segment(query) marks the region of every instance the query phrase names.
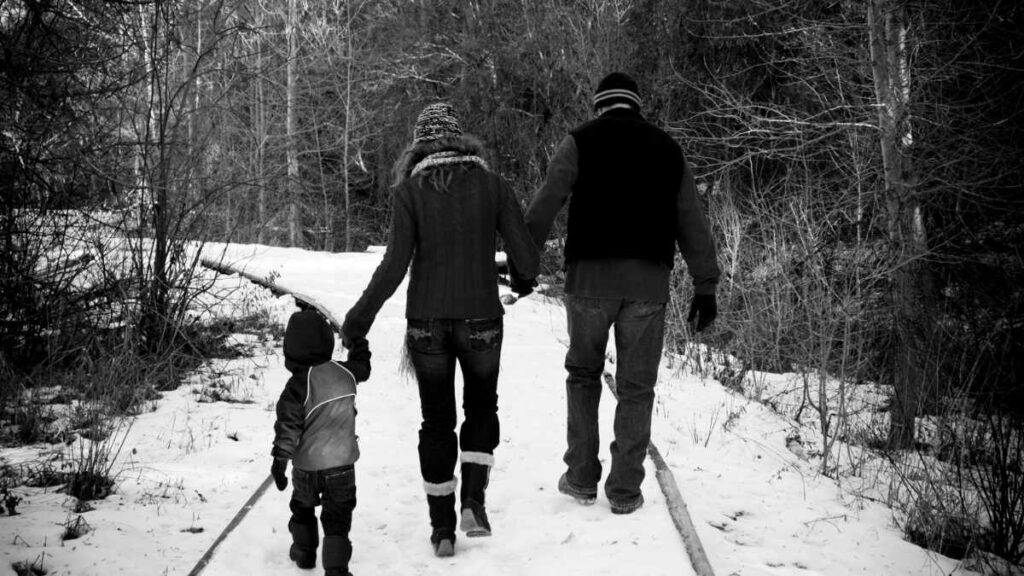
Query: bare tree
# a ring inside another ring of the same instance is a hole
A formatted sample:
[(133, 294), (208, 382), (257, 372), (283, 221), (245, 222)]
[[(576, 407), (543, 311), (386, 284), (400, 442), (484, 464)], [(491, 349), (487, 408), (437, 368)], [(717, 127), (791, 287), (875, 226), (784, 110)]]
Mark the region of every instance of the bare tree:
[(299, 194), (300, 189), (297, 132), (297, 94), (298, 88), (296, 71), (298, 64), (298, 44), (297, 33), (298, 19), (297, 0), (288, 0), (288, 11), (285, 32), (287, 46), (286, 77), (286, 136), (288, 208), (288, 220), (289, 240), (290, 246), (301, 246), (301, 223), (300, 219)]
[(928, 289), (928, 269), (923, 263), (929, 249), (922, 210), (914, 189), (917, 177), (906, 148), (913, 143), (911, 108), (911, 67), (909, 54), (912, 50), (905, 9), (901, 3), (888, 0), (870, 0), (866, 6), (871, 58), (871, 66), (878, 112), (878, 131), (884, 178), (884, 201), (889, 239), (898, 256), (894, 271), (893, 302), (896, 348), (894, 352), (894, 384), (896, 392), (892, 408), (889, 443), (892, 447), (905, 448), (913, 444), (923, 376), (919, 344), (927, 330), (923, 325), (928, 319), (923, 305), (934, 300)]

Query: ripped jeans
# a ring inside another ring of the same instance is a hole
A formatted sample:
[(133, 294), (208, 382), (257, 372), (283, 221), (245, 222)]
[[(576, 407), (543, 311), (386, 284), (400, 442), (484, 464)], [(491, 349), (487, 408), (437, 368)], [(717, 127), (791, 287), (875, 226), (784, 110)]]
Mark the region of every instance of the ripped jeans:
[[(492, 454), (499, 441), (499, 421), (497, 413), (497, 385), (503, 335), (503, 322), (501, 317), (482, 319), (408, 319), (406, 346), (418, 382), (422, 416), (418, 448), (422, 477), (427, 483), (440, 484), (453, 480), (459, 451)], [(455, 431), (457, 420), (455, 386), (456, 362), (461, 368), (463, 379), (463, 404), (464, 420), (457, 438)]]

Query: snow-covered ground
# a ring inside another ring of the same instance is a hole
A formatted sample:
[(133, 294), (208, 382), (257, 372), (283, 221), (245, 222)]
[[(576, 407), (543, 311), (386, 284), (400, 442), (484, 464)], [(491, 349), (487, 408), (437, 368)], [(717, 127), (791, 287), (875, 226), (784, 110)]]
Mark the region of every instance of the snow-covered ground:
[[(454, 558), (435, 559), (428, 541), (429, 528), (416, 454), (419, 407), (415, 382), (399, 370), (404, 324), (404, 285), (384, 307), (369, 335), (373, 355), (373, 377), (359, 388), (357, 425), (362, 455), (357, 465), (358, 505), (354, 514), (352, 572), (357, 575), (683, 575), (693, 573), (650, 464), (643, 488), (647, 504), (631, 516), (612, 516), (603, 495), (593, 507), (581, 507), (554, 489), (563, 467), (565, 317), (559, 304), (536, 294), (507, 307), (499, 398), (502, 436), (487, 498), (494, 533), (491, 538), (459, 538)], [(50, 575), (186, 575), (269, 472), (274, 403), (288, 377), (277, 341), (252, 358), (216, 364), (194, 382), (164, 395), (153, 411), (139, 416), (125, 432), (117, 492), (85, 513), (74, 512), (74, 499), (52, 489), (13, 488), (23, 499), (17, 516), (0, 518), (0, 576), (14, 574), (14, 562), (42, 565)], [(793, 423), (711, 381), (678, 372), (665, 363), (660, 374), (653, 439), (671, 468), (716, 575), (968, 574), (955, 562), (903, 541), (886, 507), (855, 496), (817, 472), (818, 463), (800, 458), (785, 446)], [(340, 318), (356, 300), (382, 256), (378, 253), (331, 254), (289, 249), (234, 245), (207, 247), (207, 256), (220, 256), (313, 297)], [(308, 574), (288, 562), (287, 492), (270, 489), (220, 547), (203, 575)], [(227, 297), (251, 307), (268, 307), (282, 323), (294, 309), (290, 297), (273, 298), (234, 276), (217, 281)], [(74, 446), (27, 446), (0, 452), (3, 464), (16, 466), (58, 456)], [(229, 395), (246, 403), (199, 402), (202, 381), (221, 380)], [(606, 459), (614, 400), (609, 393), (602, 404), (602, 433)], [(64, 526), (82, 516), (91, 529), (80, 538), (61, 542)]]

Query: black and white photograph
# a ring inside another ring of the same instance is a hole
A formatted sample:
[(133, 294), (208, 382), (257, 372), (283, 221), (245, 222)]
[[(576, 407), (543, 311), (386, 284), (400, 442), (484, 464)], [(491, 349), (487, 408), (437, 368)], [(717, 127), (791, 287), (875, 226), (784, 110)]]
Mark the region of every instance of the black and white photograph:
[(0, 0), (0, 576), (1024, 576), (1024, 3), (1006, 0)]

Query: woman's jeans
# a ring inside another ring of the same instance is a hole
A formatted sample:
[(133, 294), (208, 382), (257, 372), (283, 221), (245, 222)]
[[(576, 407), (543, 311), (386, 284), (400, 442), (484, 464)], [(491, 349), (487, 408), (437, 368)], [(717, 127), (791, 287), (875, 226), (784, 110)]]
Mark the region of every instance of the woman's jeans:
[(567, 295), (565, 299), (570, 343), (565, 361), (567, 402), (567, 450), (563, 458), (568, 467), (567, 478), (571, 484), (585, 490), (595, 489), (603, 471), (598, 456), (600, 440), (598, 420), (607, 342), (610, 327), (614, 326), (616, 354), (615, 379), (618, 398), (614, 421), (614, 440), (611, 444), (611, 468), (605, 484), (605, 494), (611, 502), (631, 502), (641, 495), (640, 487), (645, 475), (643, 463), (651, 436), (651, 422), (659, 362), (662, 354), (665, 312), (665, 303), (660, 303)]
[[(499, 422), (497, 412), (497, 385), (503, 334), (502, 317), (483, 319), (409, 319), (406, 337), (407, 350), (418, 382), (422, 415), (418, 449), (422, 476), (425, 482), (435, 485), (453, 481), (460, 446), (463, 453), (472, 452), (492, 454), (499, 441)], [(463, 404), (464, 420), (457, 438), (455, 431), (457, 421), (455, 384), (456, 362), (460, 366), (463, 377)]]

